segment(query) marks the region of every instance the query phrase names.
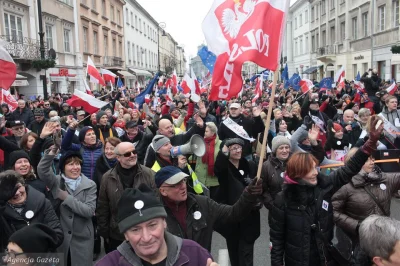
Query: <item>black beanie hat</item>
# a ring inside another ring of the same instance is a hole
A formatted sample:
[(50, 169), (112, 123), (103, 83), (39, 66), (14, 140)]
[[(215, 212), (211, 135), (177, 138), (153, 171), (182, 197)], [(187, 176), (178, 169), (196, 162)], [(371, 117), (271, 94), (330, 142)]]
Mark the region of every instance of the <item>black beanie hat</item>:
[[(71, 157), (77, 157), (83, 162), (82, 156), (80, 152), (79, 151), (75, 151), (69, 150), (65, 152), (64, 152), (60, 158), (59, 161), (59, 168), (62, 173), (64, 173), (64, 169), (66, 160)], [(82, 163), (81, 164), (82, 166)]]
[(39, 223), (35, 223), (25, 227), (15, 232), (10, 236), (9, 241), (14, 243), (18, 245), (22, 249), (24, 253), (42, 253), (54, 252), (57, 247), (57, 235), (55, 231), (47, 225)]
[(121, 233), (125, 232), (130, 228), (136, 225), (147, 221), (155, 218), (162, 217), (166, 218), (167, 214), (163, 205), (159, 199), (156, 196), (153, 190), (148, 187), (147, 185), (142, 183), (138, 188), (131, 188), (125, 189), (118, 203), (118, 212), (117, 216), (119, 229)]
[(79, 140), (80, 142), (84, 142), (85, 136), (87, 132), (87, 131), (92, 130), (94, 129), (90, 126), (86, 126), (82, 128), (79, 133)]
[(105, 111), (99, 111), (96, 115), (96, 120), (98, 124), (102, 116), (107, 115)]
[(31, 160), (29, 156), (25, 151), (21, 150), (17, 150), (12, 152), (9, 154), (9, 166), (11, 170), (14, 166), (14, 165), (18, 159), (24, 158), (28, 159), (28, 160), (31, 165)]

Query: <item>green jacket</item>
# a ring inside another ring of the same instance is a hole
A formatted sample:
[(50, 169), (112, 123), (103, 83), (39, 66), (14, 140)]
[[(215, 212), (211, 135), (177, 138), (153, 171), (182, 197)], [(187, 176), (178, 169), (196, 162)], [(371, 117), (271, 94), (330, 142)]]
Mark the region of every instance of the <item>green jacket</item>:
[[(197, 157), (195, 172), (200, 182), (206, 186), (207, 187), (219, 186), (218, 178), (214, 175), (210, 176), (209, 174), (208, 176), (208, 165), (203, 163), (201, 157)], [(215, 143), (214, 156), (214, 163), (220, 149), (221, 142), (217, 136)], [(206, 156), (208, 155), (203, 155)]]

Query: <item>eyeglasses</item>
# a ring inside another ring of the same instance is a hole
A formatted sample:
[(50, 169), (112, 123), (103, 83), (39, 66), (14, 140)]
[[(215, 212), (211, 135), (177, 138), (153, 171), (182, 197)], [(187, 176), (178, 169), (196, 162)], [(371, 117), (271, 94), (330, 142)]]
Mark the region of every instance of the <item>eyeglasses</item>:
[(12, 259), (14, 259), (18, 256), (25, 254), (24, 252), (18, 253), (13, 252), (8, 250), (9, 249), (5, 249), (5, 252), (6, 256)]
[(44, 104), (44, 106), (50, 106), (50, 104)]
[(162, 187), (177, 188), (183, 187), (181, 186), (184, 184), (186, 184), (187, 180), (187, 178), (182, 179), (180, 182), (179, 182), (175, 184), (171, 185), (163, 185)]
[(238, 148), (234, 148), (230, 149), (231, 151), (238, 152), (242, 151), (242, 147), (236, 147)]
[(24, 130), (24, 126), (19, 126), (21, 127), (12, 127), (12, 130), (19, 131), (23, 131)]
[(119, 154), (120, 156), (129, 157), (132, 155), (137, 155), (137, 151), (135, 150), (131, 151), (130, 151), (123, 154)]

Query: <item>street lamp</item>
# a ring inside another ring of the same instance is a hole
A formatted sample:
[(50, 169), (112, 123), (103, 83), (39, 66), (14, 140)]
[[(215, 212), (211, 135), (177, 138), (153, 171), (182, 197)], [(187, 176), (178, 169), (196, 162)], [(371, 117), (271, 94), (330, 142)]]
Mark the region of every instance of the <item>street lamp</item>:
[[(41, 0), (37, 0), (38, 15), (39, 29), (39, 33), (40, 49), (41, 59), (45, 59), (45, 54), (44, 37), (45, 33), (43, 31), (42, 15)], [(45, 71), (45, 75), (43, 76), (41, 76), (43, 84), (43, 93), (44, 99), (48, 99), (47, 86), (46, 69)]]
[(163, 29), (163, 33), (162, 36), (166, 36), (166, 34), (164, 28), (166, 27), (166, 23), (164, 22), (160, 22), (158, 25), (157, 31), (158, 39), (158, 71), (159, 73), (161, 68), (160, 61), (160, 40), (159, 36), (160, 38), (159, 31), (161, 27)]

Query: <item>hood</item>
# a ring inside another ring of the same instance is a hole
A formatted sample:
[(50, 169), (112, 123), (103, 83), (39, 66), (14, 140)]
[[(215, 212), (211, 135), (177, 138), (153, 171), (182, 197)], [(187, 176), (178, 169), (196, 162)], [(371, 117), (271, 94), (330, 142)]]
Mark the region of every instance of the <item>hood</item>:
[[(352, 183), (354, 187), (362, 187), (367, 185), (368, 184), (372, 184), (381, 183), (386, 180), (385, 179), (382, 174), (383, 173), (371, 172), (369, 175), (360, 171), (357, 175), (353, 176), (351, 182)], [(373, 178), (368, 178), (368, 176), (370, 176)]]

